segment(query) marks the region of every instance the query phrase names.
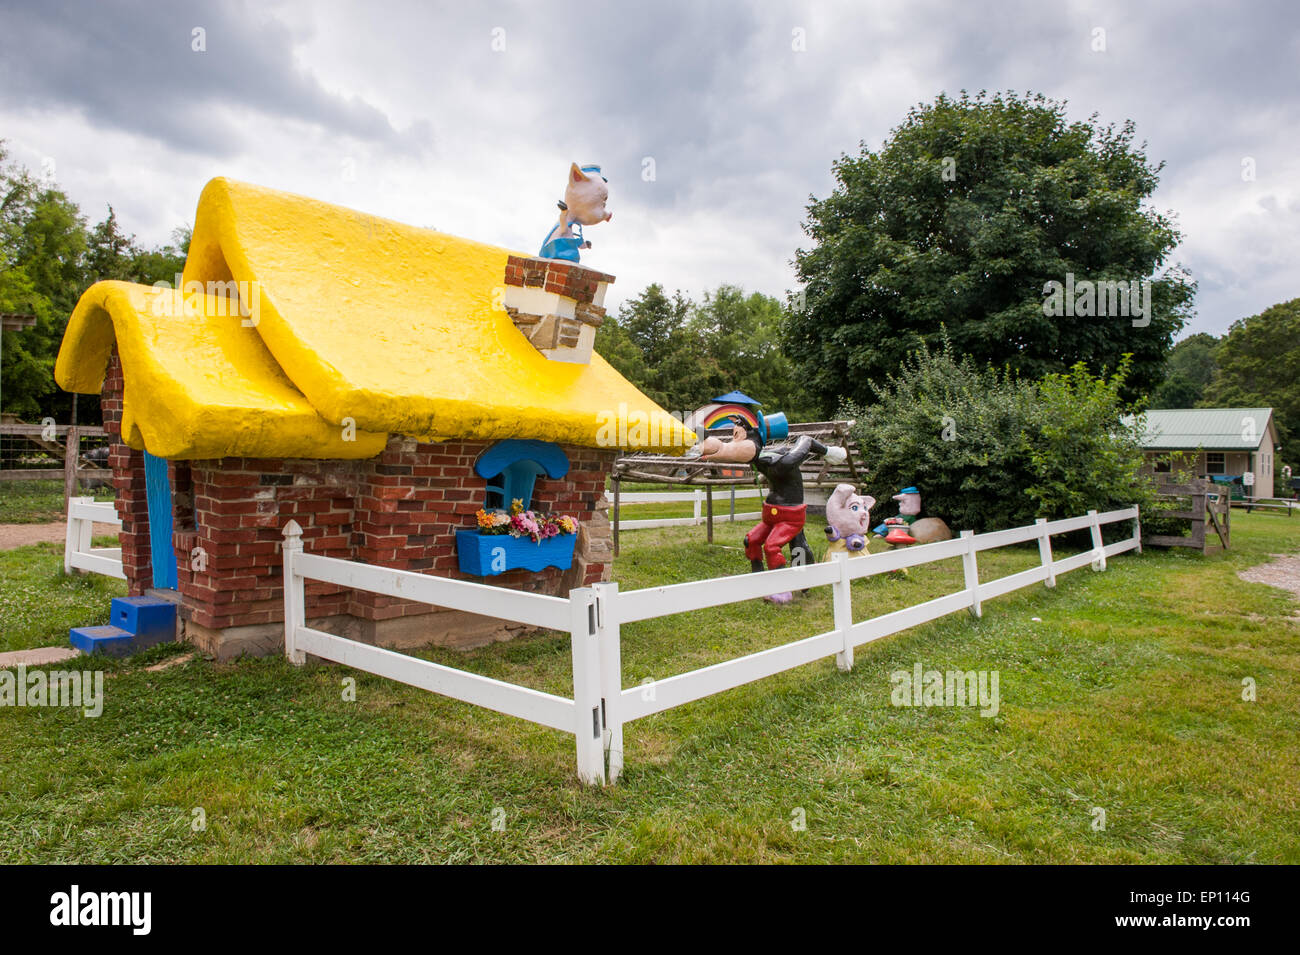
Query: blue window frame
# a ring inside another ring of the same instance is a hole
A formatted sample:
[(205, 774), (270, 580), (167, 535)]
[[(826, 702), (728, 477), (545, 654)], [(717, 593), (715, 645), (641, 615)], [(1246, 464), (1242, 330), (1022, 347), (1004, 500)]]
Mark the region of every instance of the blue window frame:
[(496, 443), (486, 450), (475, 463), (475, 472), (488, 481), (484, 504), (485, 509), (508, 509), (515, 498), (521, 500), (525, 509), (531, 508), (536, 478), (544, 476), (554, 479), (562, 478), (569, 469), (569, 461), (558, 445), (545, 441), (517, 439), (508, 439)]

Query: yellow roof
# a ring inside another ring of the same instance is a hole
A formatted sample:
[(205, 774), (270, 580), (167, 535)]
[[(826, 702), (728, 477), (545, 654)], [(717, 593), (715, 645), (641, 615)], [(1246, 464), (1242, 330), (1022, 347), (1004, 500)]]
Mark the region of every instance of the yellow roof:
[[(515, 327), (500, 304), (507, 250), (366, 215), (322, 202), (218, 178), (202, 191), (181, 290), (156, 289), (124, 282), (98, 282), (85, 293), (72, 314), (55, 367), (56, 381), (68, 391), (99, 393), (112, 346), (117, 341), (124, 374), (123, 438), (129, 445), (168, 458), (265, 457), (364, 458), (379, 453), (391, 432), (428, 440), (530, 438), (588, 447), (631, 445), (648, 450), (669, 450), (693, 443), (694, 436), (593, 352), (590, 364), (553, 361), (540, 354)], [(234, 281), (245, 311), (215, 284)]]

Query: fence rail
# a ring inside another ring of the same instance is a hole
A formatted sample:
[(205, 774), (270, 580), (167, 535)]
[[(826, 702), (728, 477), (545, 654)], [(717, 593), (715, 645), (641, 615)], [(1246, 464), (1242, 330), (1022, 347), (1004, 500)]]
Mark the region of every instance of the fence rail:
[(65, 544), (64, 573), (71, 573), (75, 570), (83, 570), (125, 580), (120, 548), (92, 548), (93, 524), (100, 523), (121, 526), (121, 521), (112, 502), (96, 502), (90, 497), (73, 497), (68, 500), (68, 511)]
[[(709, 487), (677, 492), (620, 492), (616, 497), (610, 490), (605, 493), (606, 500), (615, 506), (611, 514), (611, 521), (615, 526), (615, 531), (657, 528), (675, 526), (697, 526), (708, 521), (712, 532), (712, 523), (715, 519), (730, 521), (755, 520), (761, 516), (761, 511), (735, 513), (733, 501), (731, 510), (724, 516), (714, 516), (713, 505), (716, 499), (712, 495), (713, 489)], [(631, 505), (659, 503), (693, 503), (693, 515), (688, 517), (626, 520), (622, 515), (622, 508)], [(756, 488), (732, 490), (731, 497), (737, 499), (762, 497), (765, 492)]]
[[(590, 785), (617, 781), (623, 766), (623, 727), (629, 722), (831, 656), (842, 671), (852, 669), (856, 647), (965, 609), (979, 618), (983, 601), (1041, 582), (1052, 588), (1059, 575), (1086, 566), (1104, 572), (1108, 558), (1141, 548), (1140, 512), (1133, 507), (977, 535), (967, 530), (955, 539), (850, 559), (846, 553), (824, 563), (623, 592), (615, 581), (572, 590), (567, 598), (543, 596), (303, 553), (300, 526), (292, 520), (284, 527), (285, 649), (291, 662), (302, 664), (307, 653), (575, 735), (578, 777)], [(573, 698), (561, 697), (361, 643), (305, 626), (305, 580), (316, 580), (569, 632), (573, 665)], [(831, 586), (834, 629), (779, 646), (630, 688), (622, 686), (621, 627), (625, 624), (819, 586)], [(857, 622), (853, 619), (851, 582), (902, 568), (955, 559), (962, 560), (964, 586), (953, 593)], [(1040, 565), (995, 580), (979, 581), (978, 554), (991, 549), (1037, 541)], [(1052, 536), (1089, 529), (1093, 548), (1064, 558), (1053, 558)], [(1132, 535), (1104, 545), (1103, 526), (1132, 521)]]
[[(39, 480), (63, 480), (67, 500), (73, 496), (78, 482), (108, 482), (113, 473), (106, 466), (109, 437), (103, 427), (90, 425), (37, 425), (7, 421), (0, 423), (0, 482)], [(91, 460), (96, 452), (104, 458), (99, 461)], [(91, 452), (82, 446), (87, 443), (94, 445)]]

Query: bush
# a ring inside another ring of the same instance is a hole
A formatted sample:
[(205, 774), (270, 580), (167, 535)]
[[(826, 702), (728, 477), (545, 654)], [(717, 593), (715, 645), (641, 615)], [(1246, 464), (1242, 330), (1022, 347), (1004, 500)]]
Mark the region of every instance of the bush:
[(1149, 507), (1154, 501), (1154, 483), (1143, 473), (1144, 459), (1138, 441), (1140, 416), (1129, 417), (1119, 395), (1127, 372), (1127, 359), (1111, 377), (1093, 377), (1081, 361), (1067, 373), (1050, 375), (1037, 382), (1026, 382), (954, 354), (947, 340), (940, 351), (915, 351), (885, 383), (871, 385), (878, 401), (865, 408), (847, 402), (841, 412), (855, 421), (853, 432), (868, 468), (867, 491), (883, 503), (903, 486), (916, 485), (922, 493), (924, 515), (942, 517), (954, 529), (993, 530), (1025, 525), (1042, 516), (1051, 519), (1129, 506)]

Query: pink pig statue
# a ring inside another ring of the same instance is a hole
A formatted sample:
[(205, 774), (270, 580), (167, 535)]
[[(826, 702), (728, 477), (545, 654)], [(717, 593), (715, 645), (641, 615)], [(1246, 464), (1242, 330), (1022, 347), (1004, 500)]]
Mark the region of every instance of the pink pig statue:
[(561, 210), (558, 221), (544, 241), (539, 257), (579, 262), (579, 249), (591, 248), (591, 243), (583, 238), (581, 230), (582, 225), (592, 225), (611, 220), (613, 214), (606, 211), (605, 205), (608, 200), (607, 182), (598, 165), (579, 166), (574, 162), (570, 168), (564, 199), (559, 205)]
[(844, 483), (836, 486), (828, 499), (826, 507), (827, 526), (825, 530), (828, 540), (832, 543), (843, 540), (845, 548), (851, 552), (862, 551), (867, 547), (866, 536), (870, 526), (870, 509), (876, 503), (874, 498), (856, 494), (853, 485)]

